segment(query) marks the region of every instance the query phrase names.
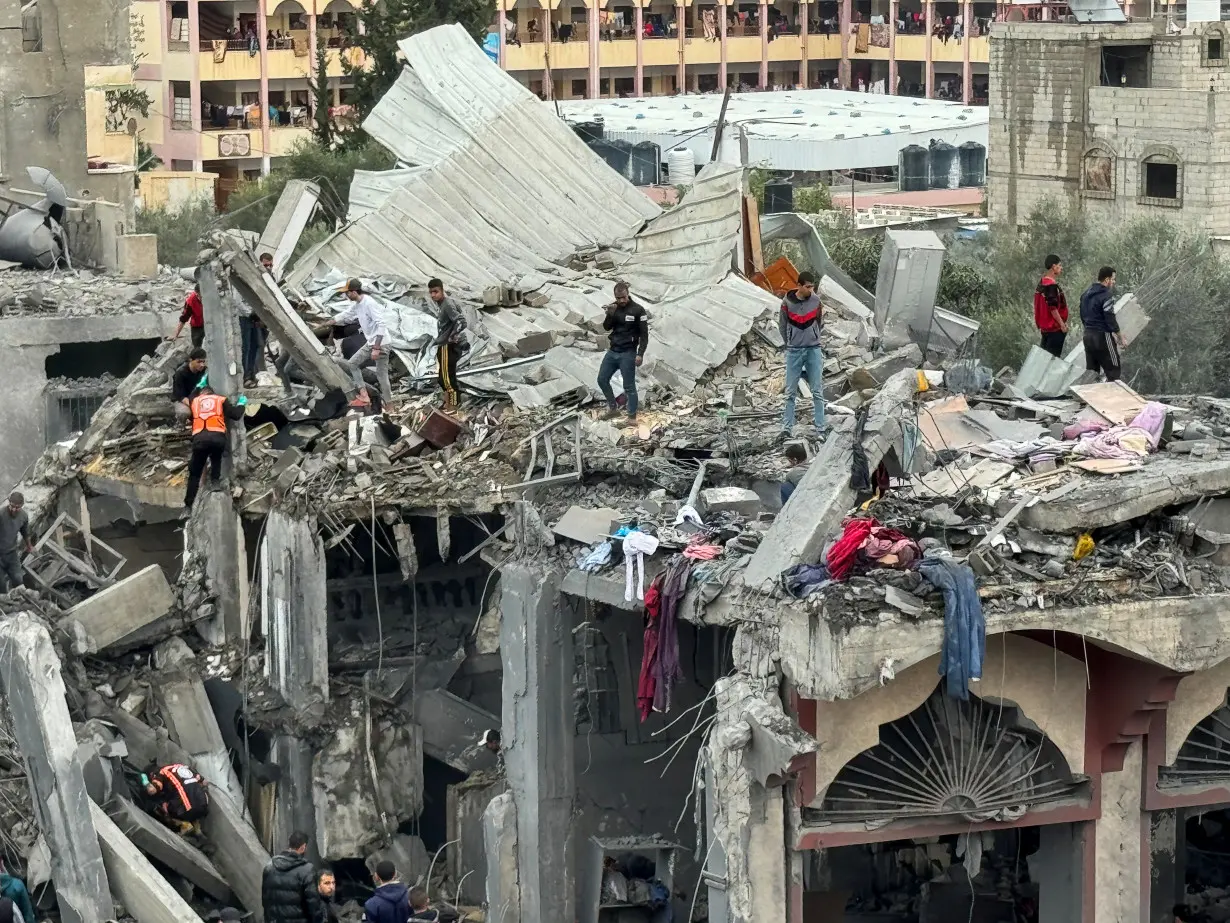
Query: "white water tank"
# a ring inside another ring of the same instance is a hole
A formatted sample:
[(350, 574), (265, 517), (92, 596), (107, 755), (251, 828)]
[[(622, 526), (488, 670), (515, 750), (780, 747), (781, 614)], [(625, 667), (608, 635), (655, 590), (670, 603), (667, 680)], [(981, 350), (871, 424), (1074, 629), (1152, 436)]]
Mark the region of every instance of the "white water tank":
[(695, 177), (695, 160), (693, 152), (685, 147), (679, 147), (669, 151), (667, 158), (667, 164), (669, 175), (669, 182), (673, 185), (691, 185)]

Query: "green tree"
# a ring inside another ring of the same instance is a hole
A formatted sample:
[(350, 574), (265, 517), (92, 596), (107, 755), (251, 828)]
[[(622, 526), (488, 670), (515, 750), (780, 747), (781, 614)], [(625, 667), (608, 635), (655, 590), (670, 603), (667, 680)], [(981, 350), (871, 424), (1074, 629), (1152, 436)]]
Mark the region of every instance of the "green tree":
[(334, 128), (330, 115), (330, 109), (332, 98), (328, 74), (328, 58), (326, 44), (319, 41), (317, 49), (314, 73), (310, 83), (313, 99), (314, 114), (312, 136), (317, 145), (326, 150), (332, 147), (334, 136)]
[[(345, 26), (342, 44), (345, 49), (356, 48), (363, 52), (362, 60), (353, 61), (346, 55), (342, 56), (343, 70), (353, 83), (349, 98), (356, 110), (354, 126), (349, 133), (351, 140), (358, 132), (358, 127), (397, 79), (403, 68), (397, 43), (406, 37), (443, 24), (460, 23), (477, 41), (481, 41), (495, 15), (495, 0), (362, 0), (356, 20)], [(363, 32), (359, 31), (358, 22), (363, 24)]]

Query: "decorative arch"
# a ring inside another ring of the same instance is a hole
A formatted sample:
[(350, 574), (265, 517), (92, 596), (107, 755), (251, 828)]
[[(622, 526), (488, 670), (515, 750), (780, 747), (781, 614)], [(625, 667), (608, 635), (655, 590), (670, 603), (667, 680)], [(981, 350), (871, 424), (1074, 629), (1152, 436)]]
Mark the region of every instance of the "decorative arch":
[(964, 702), (948, 697), (939, 685), (919, 708), (879, 729), (879, 744), (855, 756), (836, 776), (812, 820), (842, 823), (902, 820), (933, 821), (964, 819), (973, 822), (1017, 819), (1033, 807), (1074, 797), (1085, 792), (1087, 779), (1072, 772), (1059, 748), (1012, 704), (993, 704), (972, 695)]
[(1154, 144), (1145, 148), (1139, 160), (1138, 202), (1169, 207), (1182, 207), (1184, 168), (1182, 159), (1177, 149), (1169, 145)]
[(1158, 788), (1163, 789), (1187, 786), (1230, 783), (1230, 691), (1223, 683), (1218, 706), (1190, 729), (1170, 764), (1158, 768)]
[(1201, 53), (1203, 67), (1224, 68), (1230, 60), (1230, 34), (1221, 22), (1207, 24), (1202, 36)]
[(1110, 145), (1103, 143), (1094, 143), (1083, 152), (1081, 162), (1081, 194), (1093, 198), (1114, 198), (1117, 188), (1117, 170), (1118, 158), (1116, 153)]

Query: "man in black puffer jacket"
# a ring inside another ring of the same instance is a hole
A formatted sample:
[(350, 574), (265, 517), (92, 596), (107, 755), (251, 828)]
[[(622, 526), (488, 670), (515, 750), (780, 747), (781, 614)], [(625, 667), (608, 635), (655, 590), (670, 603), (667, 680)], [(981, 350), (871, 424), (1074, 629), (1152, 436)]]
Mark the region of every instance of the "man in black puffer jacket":
[(307, 836), (301, 832), (295, 832), (290, 836), (287, 849), (274, 857), (264, 870), (262, 881), (262, 904), (265, 923), (325, 923), (325, 913), (317, 885), (316, 872), (306, 858)]

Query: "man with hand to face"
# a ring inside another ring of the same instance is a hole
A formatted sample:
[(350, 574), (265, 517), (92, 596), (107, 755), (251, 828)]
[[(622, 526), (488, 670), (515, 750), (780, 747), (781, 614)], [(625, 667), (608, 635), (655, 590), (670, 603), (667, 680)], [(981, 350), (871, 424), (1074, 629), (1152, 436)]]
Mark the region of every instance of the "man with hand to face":
[(631, 299), (628, 284), (619, 281), (614, 288), (614, 302), (606, 307), (603, 325), (609, 336), (609, 347), (601, 363), (596, 382), (607, 403), (606, 419), (613, 419), (621, 415), (610, 383), (616, 371), (621, 372), (628, 420), (634, 422), (637, 416), (638, 400), (636, 385), (636, 369), (641, 366), (649, 338), (648, 319), (644, 308)]

